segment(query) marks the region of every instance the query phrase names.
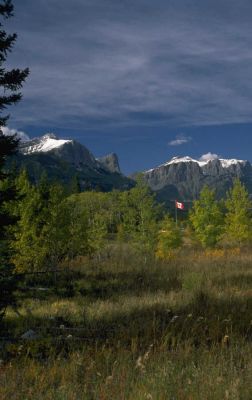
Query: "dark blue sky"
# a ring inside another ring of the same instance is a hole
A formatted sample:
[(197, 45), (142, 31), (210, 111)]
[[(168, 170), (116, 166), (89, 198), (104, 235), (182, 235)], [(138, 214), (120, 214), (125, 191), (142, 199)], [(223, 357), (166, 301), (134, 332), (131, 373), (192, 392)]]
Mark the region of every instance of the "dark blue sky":
[(123, 171), (127, 173), (150, 168), (163, 162), (175, 155), (190, 155), (197, 158), (209, 152), (227, 158), (233, 157), (252, 160), (252, 4), (250, 0), (137, 0), (23, 0), (14, 0), (15, 17), (4, 26), (18, 33), (18, 41), (8, 61), (9, 66), (30, 67), (31, 73), (23, 91), (24, 98), (21, 104), (11, 110), (10, 128), (20, 130), (32, 137), (51, 131), (62, 137), (73, 138), (85, 144), (97, 156), (113, 151), (118, 153)]

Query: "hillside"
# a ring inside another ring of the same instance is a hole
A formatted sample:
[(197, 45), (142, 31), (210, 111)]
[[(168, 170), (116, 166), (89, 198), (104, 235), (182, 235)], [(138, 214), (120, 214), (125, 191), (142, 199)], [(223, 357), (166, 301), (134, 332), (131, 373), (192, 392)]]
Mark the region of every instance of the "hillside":
[(50, 181), (58, 181), (67, 185), (71, 184), (73, 179), (77, 177), (81, 190), (95, 189), (96, 190), (109, 191), (115, 189), (125, 190), (133, 186), (134, 182), (132, 180), (121, 174), (117, 156), (113, 153), (100, 159), (96, 159), (95, 157), (86, 147), (74, 140), (65, 140), (59, 139), (55, 134), (46, 134), (44, 136), (20, 143), (19, 152), (15, 158), (14, 163), (18, 170), (22, 168), (26, 168), (32, 181), (37, 182), (43, 173), (46, 173)]

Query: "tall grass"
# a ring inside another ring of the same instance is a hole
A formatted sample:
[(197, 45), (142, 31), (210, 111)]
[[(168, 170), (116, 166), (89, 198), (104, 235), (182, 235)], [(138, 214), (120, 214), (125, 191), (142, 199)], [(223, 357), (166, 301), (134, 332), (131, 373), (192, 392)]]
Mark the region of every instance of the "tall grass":
[[(252, 399), (252, 287), (252, 255), (251, 251), (213, 252), (208, 253), (188, 251), (182, 253), (175, 259), (165, 262), (151, 260), (147, 263), (132, 252), (119, 249), (103, 261), (77, 262), (71, 266), (71, 270), (58, 277), (57, 288), (47, 281), (48, 291), (31, 290), (31, 296), (22, 299), (18, 311), (9, 309), (5, 322), (4, 333), (10, 341), (2, 343), (0, 373), (0, 398), (7, 399), (140, 399)], [(33, 329), (39, 337), (33, 341), (20, 340), (20, 335), (28, 329)], [(66, 291), (66, 282), (71, 289)]]

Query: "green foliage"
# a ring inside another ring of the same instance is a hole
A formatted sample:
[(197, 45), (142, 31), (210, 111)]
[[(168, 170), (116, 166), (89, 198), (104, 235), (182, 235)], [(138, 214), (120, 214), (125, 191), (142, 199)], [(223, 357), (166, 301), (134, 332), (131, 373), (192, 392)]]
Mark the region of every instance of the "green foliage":
[(70, 183), (70, 188), (69, 193), (70, 195), (73, 194), (81, 193), (81, 188), (79, 179), (78, 175), (75, 174)]
[(86, 216), (75, 223), (75, 228), (82, 232), (86, 232), (87, 245), (85, 248), (89, 254), (99, 253), (109, 240), (117, 238), (123, 241), (127, 241), (140, 251), (146, 254), (154, 251), (156, 243), (157, 229), (158, 231), (157, 218), (160, 207), (156, 205), (154, 198), (147, 186), (140, 180), (135, 188), (121, 193), (116, 191), (110, 193), (88, 192), (84, 192), (80, 194), (71, 196), (68, 200), (69, 207), (80, 215)]
[(227, 199), (225, 203), (227, 211), (225, 221), (224, 236), (223, 234), (224, 241), (232, 245), (241, 245), (246, 243), (250, 240), (252, 236), (252, 232), (250, 215), (250, 211), (252, 207), (252, 204), (249, 198), (249, 194), (244, 185), (240, 181), (238, 178), (234, 182), (233, 188), (228, 192)]
[(193, 271), (188, 271), (190, 272), (185, 273), (183, 277), (182, 286), (183, 290), (190, 292), (200, 292), (201, 288), (204, 287), (204, 282), (205, 284), (204, 278), (202, 273)]
[(67, 227), (66, 220), (67, 216), (63, 209), (64, 190), (57, 184), (49, 186), (45, 177), (41, 181), (38, 187), (31, 185), (24, 170), (17, 179), (17, 186), (20, 192), (21, 197), (18, 205), (16, 208), (16, 213), (19, 220), (17, 224), (14, 228), (14, 235), (15, 239), (12, 244), (14, 252), (13, 261), (16, 267), (17, 271), (35, 271), (43, 269), (49, 269), (55, 267), (64, 255), (67, 239), (66, 231)]
[(215, 192), (207, 187), (204, 187), (200, 194), (199, 200), (194, 201), (192, 209), (189, 216), (191, 222), (197, 238), (199, 240), (203, 247), (212, 247), (216, 245), (220, 238), (221, 234), (223, 230), (223, 215), (220, 203), (217, 202), (215, 198)]
[(48, 197), (48, 201), (44, 203), (44, 207), (43, 208), (45, 212), (44, 223), (43, 229), (41, 231), (41, 242), (45, 250), (46, 257), (45, 259), (44, 266), (47, 269), (53, 269), (57, 267), (60, 261), (64, 258), (68, 244), (68, 215), (64, 206), (65, 192), (62, 186), (56, 183), (49, 187)]
[(63, 260), (71, 260), (78, 256), (99, 254), (109, 239), (109, 235), (115, 233), (118, 224), (119, 194), (115, 193), (84, 192), (66, 198), (62, 187), (56, 184), (50, 186), (46, 179), (42, 179), (38, 187), (31, 185), (28, 180), (27, 175), (24, 171), (19, 177), (17, 183), (21, 197), (16, 212), (19, 219), (18, 223), (14, 230), (15, 238), (13, 245), (14, 255), (13, 260), (18, 271), (34, 271), (55, 268)]
[(156, 253), (156, 256), (161, 259), (169, 259), (173, 252), (173, 250), (179, 248), (182, 244), (182, 234), (180, 228), (176, 226), (175, 221), (167, 214), (162, 221), (160, 225), (160, 229), (158, 235), (158, 241)]
[(160, 213), (160, 206), (156, 203), (155, 198), (148, 187), (143, 180), (141, 176), (139, 176), (135, 187), (129, 191), (121, 193), (121, 205), (122, 215), (120, 227), (120, 237), (131, 242), (139, 251), (145, 254), (152, 253), (156, 246), (158, 227), (157, 221)]
[(12, 247), (14, 251), (13, 261), (18, 272), (23, 271), (33, 271), (39, 269), (45, 257), (45, 253), (43, 243), (41, 243), (41, 231), (44, 225), (43, 220), (44, 219), (43, 212), (44, 212), (41, 198), (39, 190), (29, 183), (26, 172), (23, 170), (17, 180), (17, 187), (20, 191), (22, 197), (19, 202), (16, 212), (19, 219), (17, 224), (14, 229), (14, 235), (15, 239), (12, 244)]
[[(6, 70), (4, 66), (8, 55), (11, 51), (16, 40), (17, 34), (8, 35), (3, 28), (2, 22), (0, 22), (0, 85), (1, 89), (0, 102), (0, 321), (4, 314), (8, 304), (12, 304), (14, 300), (15, 278), (13, 274), (13, 265), (10, 260), (11, 256), (10, 252), (9, 243), (10, 238), (8, 229), (15, 221), (11, 212), (10, 202), (14, 201), (16, 195), (15, 188), (11, 179), (3, 170), (5, 164), (8, 157), (16, 153), (18, 142), (15, 137), (5, 137), (1, 129), (7, 123), (8, 117), (1, 114), (9, 106), (15, 104), (21, 99), (20, 89), (29, 72), (28, 69), (22, 70), (16, 69)], [(10, 0), (0, 1), (0, 19), (7, 19), (13, 15), (13, 5)]]
[[(72, 234), (70, 239), (72, 245), (80, 255), (99, 253), (104, 246), (108, 237), (109, 228), (113, 220), (113, 208), (110, 199), (111, 193), (87, 192), (83, 192), (83, 193), (69, 197), (67, 201), (69, 212), (70, 210), (70, 219), (75, 221), (74, 226), (71, 224), (72, 228), (71, 230)], [(76, 229), (79, 233), (79, 240), (76, 234), (73, 233)], [(79, 251), (77, 250), (79, 245)]]

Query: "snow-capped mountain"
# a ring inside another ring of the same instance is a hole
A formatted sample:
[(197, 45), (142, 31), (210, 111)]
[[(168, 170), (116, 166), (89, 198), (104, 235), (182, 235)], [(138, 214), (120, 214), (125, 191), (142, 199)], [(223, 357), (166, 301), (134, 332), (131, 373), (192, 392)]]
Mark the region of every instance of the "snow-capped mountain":
[(66, 140), (58, 139), (56, 135), (52, 133), (47, 133), (49, 134), (46, 134), (40, 138), (36, 138), (25, 142), (22, 142), (20, 146), (20, 150), (23, 154), (27, 155), (28, 154), (40, 152), (47, 152), (53, 150), (62, 146), (67, 143), (74, 142), (71, 140)]
[[(97, 188), (101, 190), (128, 189), (134, 185), (133, 181), (121, 174), (117, 155), (113, 153), (97, 159), (86, 147), (74, 140), (58, 138), (55, 134), (46, 134), (44, 136), (20, 143), (19, 154), (16, 161), (19, 168), (26, 167), (32, 179), (37, 182), (45, 170), (50, 180), (58, 180), (68, 185), (77, 175), (82, 190)], [(169, 204), (172, 199), (191, 200), (197, 198), (204, 184), (216, 189), (216, 193), (219, 198), (224, 197), (227, 191), (232, 185), (234, 178), (238, 176), (252, 194), (252, 166), (247, 160), (215, 158), (197, 160), (185, 155), (185, 157), (175, 157), (162, 164), (143, 173), (144, 179), (151, 189), (157, 193), (157, 199)]]
[(95, 158), (92, 154), (86, 147), (79, 143), (73, 140), (65, 139), (59, 139), (56, 135), (52, 133), (48, 133), (41, 137), (30, 140), (31, 141), (21, 142), (19, 150), (24, 155), (29, 155), (39, 153), (49, 153), (54, 154), (73, 164), (77, 167), (84, 165), (92, 166), (94, 168), (102, 168), (113, 173), (121, 173), (120, 169), (119, 162), (117, 155), (113, 153), (107, 155), (99, 158)]
[(246, 160), (230, 159), (220, 159), (222, 158), (216, 159), (217, 158), (206, 160), (197, 160), (192, 158), (188, 156), (182, 157), (176, 157), (178, 156), (174, 157), (170, 160), (163, 164), (155, 168), (146, 171), (146, 173), (154, 170), (161, 167), (174, 164), (185, 163), (191, 162), (196, 163), (201, 167), (205, 166), (209, 163), (215, 160), (221, 161), (220, 162), (222, 167), (224, 168), (228, 168), (231, 166), (240, 164), (244, 166), (247, 162)]
[(248, 161), (236, 159), (223, 159), (197, 160), (186, 156), (184, 157), (174, 157), (165, 163), (144, 172), (144, 176), (146, 181), (152, 190), (156, 191), (159, 198), (165, 201), (173, 198), (184, 199), (194, 199), (198, 196), (203, 186), (206, 185), (216, 189), (217, 196), (223, 197), (232, 184), (235, 177), (237, 177), (243, 181), (252, 193), (252, 166)]
[(94, 168), (99, 168), (100, 166), (96, 159), (88, 149), (84, 146), (78, 142), (74, 140), (67, 140), (59, 139), (54, 133), (49, 133), (42, 136), (20, 144), (20, 152), (25, 155), (30, 155), (35, 154), (44, 153), (56, 156), (71, 164), (78, 168), (84, 165)]
[(65, 139), (61, 139), (51, 132), (42, 136), (25, 142), (21, 142), (19, 146), (19, 154), (17, 157), (18, 166), (27, 168), (30, 175), (33, 180), (37, 181), (43, 172), (45, 171), (50, 179), (62, 181), (68, 185), (76, 175), (78, 177), (80, 185), (83, 189), (98, 188), (102, 190), (110, 190), (114, 188), (123, 189), (133, 186), (133, 181), (121, 174), (117, 155), (113, 153), (98, 159), (83, 145), (75, 140)]

